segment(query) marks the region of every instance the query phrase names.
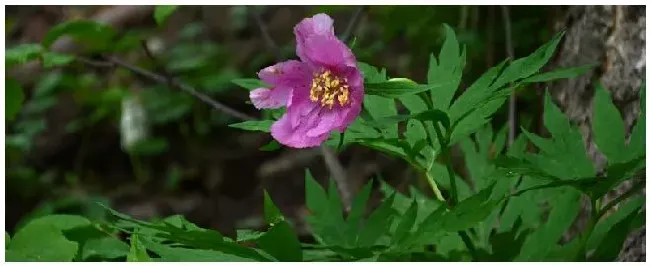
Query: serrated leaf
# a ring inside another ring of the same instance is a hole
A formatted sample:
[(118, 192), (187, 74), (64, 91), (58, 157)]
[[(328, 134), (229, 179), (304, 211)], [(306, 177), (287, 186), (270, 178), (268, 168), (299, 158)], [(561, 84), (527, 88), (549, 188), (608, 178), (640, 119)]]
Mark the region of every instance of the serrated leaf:
[(370, 83), (370, 82), (364, 84), (364, 91), (366, 95), (375, 95), (383, 97), (392, 98), (397, 98), (404, 95), (416, 94), (422, 92), (437, 89), (443, 87), (442, 83), (422, 85), (415, 82), (409, 79), (405, 78), (393, 78), (383, 82)]
[(568, 188), (558, 188), (563, 192), (556, 197), (550, 199), (549, 205), (553, 207), (548, 216), (546, 223), (542, 225), (539, 229), (528, 236), (522, 247), (522, 251), (516, 259), (518, 261), (537, 261), (543, 259), (550, 251), (553, 246), (562, 236), (567, 228), (569, 228), (579, 213), (580, 205), (580, 193), (574, 189)]
[(69, 35), (74, 39), (89, 44), (91, 49), (101, 51), (111, 46), (111, 39), (115, 36), (115, 32), (110, 26), (99, 22), (87, 20), (75, 20), (69, 21), (57, 25), (48, 31), (41, 44), (47, 49), (57, 40), (64, 35)]
[(259, 244), (260, 248), (280, 261), (302, 261), (303, 256), (301, 247), (297, 235), (286, 221), (281, 221), (270, 229), (256, 241)]
[(440, 110), (432, 109), (433, 110), (428, 110), (418, 113), (413, 113), (406, 115), (398, 115), (392, 116), (382, 117), (370, 122), (367, 122), (368, 125), (375, 126), (380, 126), (386, 124), (396, 124), (399, 122), (408, 120), (413, 119), (421, 121), (427, 121), (440, 122), (444, 127), (446, 129), (450, 128), (450, 121), (446, 113)]
[(465, 49), (461, 52), (455, 33), (451, 27), (444, 23), (445, 36), (445, 40), (442, 46), (439, 56), (439, 65), (433, 55), (430, 55), (430, 61), (427, 76), (427, 84), (445, 84), (431, 91), (431, 97), (434, 107), (444, 111), (448, 110), (452, 99), (461, 81), (463, 69), (465, 65), (465, 60), (466, 54)]
[(553, 102), (547, 91), (546, 96), (544, 113), (543, 117), (546, 128), (551, 132), (552, 139), (544, 139), (523, 129), (523, 133), (540, 149), (540, 154), (527, 154), (523, 157), (537, 168), (551, 175), (561, 179), (589, 178), (595, 176), (595, 170), (591, 159), (588, 157), (580, 131), (576, 128), (571, 126), (567, 118)]
[(544, 45), (528, 56), (514, 61), (504, 69), (502, 73), (491, 87), (498, 88), (516, 80), (517, 80), (526, 78), (534, 74), (546, 64), (553, 54), (559, 42), (565, 33), (561, 32), (556, 34), (552, 40)]
[(361, 230), (358, 237), (357, 246), (361, 247), (374, 245), (380, 237), (381, 237), (386, 233), (386, 229), (391, 223), (394, 216), (394, 211), (392, 207), (394, 199), (394, 194), (385, 199), (382, 203), (369, 217), (366, 221)]
[(247, 79), (235, 79), (231, 81), (233, 83), (237, 85), (250, 91), (259, 88), (270, 88), (271, 86), (267, 84), (260, 80), (256, 79), (249, 78)]
[(23, 89), (19, 82), (14, 79), (10, 78), (5, 80), (5, 120), (9, 121), (13, 120), (20, 110), (23, 103), (25, 97), (24, 94)]
[(627, 157), (625, 143), (625, 124), (618, 110), (614, 104), (608, 92), (604, 89), (600, 83), (596, 83), (596, 93), (594, 99), (594, 115), (592, 123), (594, 137), (594, 141), (597, 147), (607, 158), (610, 163), (624, 162)]
[(571, 78), (579, 76), (593, 68), (597, 66), (596, 64), (587, 65), (578, 67), (561, 69), (534, 75), (522, 80), (522, 82), (527, 83), (532, 83), (552, 81), (552, 80), (561, 79)]
[(393, 234), (391, 241), (393, 245), (401, 242), (404, 237), (409, 234), (414, 225), (416, 221), (419, 208), (418, 207), (418, 202), (414, 199), (409, 207), (401, 218), (399, 222), (398, 226)]
[(143, 244), (139, 241), (139, 235), (137, 234), (132, 234), (130, 238), (130, 248), (129, 252), (127, 256), (127, 262), (149, 262), (152, 260), (151, 259), (147, 253), (146, 249)]
[(505, 103), (506, 99), (505, 97), (501, 97), (486, 102), (474, 111), (469, 114), (469, 115), (458, 120), (457, 124), (453, 126), (453, 129), (450, 142), (449, 144), (451, 145), (455, 143), (464, 137), (474, 132), (484, 125), (490, 121), (492, 115)]
[[(393, 99), (372, 95), (365, 95), (363, 105), (373, 119), (376, 120), (383, 118), (397, 115), (397, 111), (395, 105), (395, 103)], [(397, 124), (385, 127), (381, 129), (383, 135), (387, 138), (397, 138), (398, 126)]]
[(493, 91), (490, 87), (490, 85), (496, 78), (505, 65), (506, 60), (498, 65), (491, 68), (480, 77), (462, 94), (454, 101), (449, 110), (449, 115), (452, 122), (455, 123), (462, 117), (474, 109), (476, 105), (489, 98), (489, 97)]
[(179, 6), (173, 5), (156, 5), (154, 11), (154, 18), (156, 22), (159, 26), (163, 25), (166, 20), (178, 7)]
[(305, 180), (307, 206), (311, 213), (307, 220), (311, 226), (314, 233), (324, 244), (331, 245), (343, 245), (345, 242), (344, 228), (345, 224), (343, 220), (340, 197), (332, 180), (330, 180), (330, 187), (328, 191), (329, 195), (325, 193), (322, 187), (312, 178), (311, 174), (307, 170)]
[(29, 62), (29, 61), (38, 59), (44, 50), (40, 44), (22, 44), (5, 50), (5, 67), (8, 69), (12, 68), (13, 66), (23, 64)]
[(366, 204), (370, 196), (371, 191), (372, 187), (372, 178), (359, 192), (353, 199), (349, 214), (345, 222), (345, 234), (347, 237), (346, 243), (349, 245), (354, 245), (357, 241), (358, 234), (363, 216), (366, 206)]
[(229, 127), (237, 128), (249, 131), (255, 131), (270, 132), (271, 125), (276, 121), (270, 120), (250, 120), (252, 121), (247, 121), (231, 124), (230, 123)]

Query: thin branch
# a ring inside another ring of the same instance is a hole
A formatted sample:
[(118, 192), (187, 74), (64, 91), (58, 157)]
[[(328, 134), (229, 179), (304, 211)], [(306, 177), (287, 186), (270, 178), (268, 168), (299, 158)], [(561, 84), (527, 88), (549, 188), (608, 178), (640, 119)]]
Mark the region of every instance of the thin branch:
[(366, 9), (368, 7), (364, 6), (359, 6), (353, 15), (343, 35), (341, 35), (340, 40), (344, 43), (346, 43), (352, 35), (358, 24), (361, 16)]
[(282, 54), (279, 47), (275, 41), (273, 39), (270, 34), (266, 25), (261, 18), (261, 16), (260, 11), (254, 8), (253, 7), (252, 15), (259, 28), (262, 35), (262, 37), (267, 46), (267, 47), (273, 54), (277, 60), (282, 60), (283, 58)]
[[(509, 101), (508, 118), (509, 131), (508, 138), (508, 146), (512, 145), (514, 141), (516, 129), (516, 94), (514, 88), (511, 93)], [(505, 40), (506, 44), (506, 52), (509, 58), (514, 58), (514, 53), (512, 41), (510, 17), (509, 10), (508, 6), (501, 5), (502, 16), (504, 25)]]
[(341, 199), (346, 210), (347, 211), (351, 210), (352, 193), (349, 187), (348, 181), (346, 177), (346, 171), (340, 163), (335, 152), (330, 148), (324, 145), (323, 144), (320, 148), (325, 164), (329, 171), (331, 176), (336, 182), (339, 189), (341, 195)]
[(189, 93), (212, 107), (238, 119), (243, 120), (256, 120), (256, 118), (243, 113), (212, 99), (208, 96), (199, 92), (194, 88), (181, 81), (177, 77), (170, 80), (166, 77), (149, 71), (128, 63), (116, 57), (111, 56), (107, 56), (106, 60), (118, 66), (122, 67), (151, 80), (163, 84), (168, 84), (169, 86), (177, 88)]

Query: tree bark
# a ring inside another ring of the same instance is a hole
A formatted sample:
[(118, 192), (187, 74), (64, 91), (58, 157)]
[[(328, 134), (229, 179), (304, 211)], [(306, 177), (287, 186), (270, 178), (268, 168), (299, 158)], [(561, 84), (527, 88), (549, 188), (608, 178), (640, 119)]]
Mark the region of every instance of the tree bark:
[[(588, 152), (599, 172), (604, 167), (606, 159), (597, 149), (594, 143), (591, 127), (595, 81), (599, 81), (610, 93), (615, 104), (623, 116), (628, 137), (640, 113), (640, 89), (645, 77), (645, 6), (573, 6), (566, 9), (566, 16), (556, 24), (555, 30), (566, 30), (566, 34), (552, 65), (552, 69), (571, 67), (596, 63), (598, 67), (577, 78), (562, 80), (549, 84), (549, 91), (571, 121), (578, 125), (583, 135)], [(645, 261), (645, 227), (630, 234), (625, 246), (619, 256), (620, 261)], [(631, 188), (632, 183), (627, 181), (607, 196), (604, 203), (617, 197)]]

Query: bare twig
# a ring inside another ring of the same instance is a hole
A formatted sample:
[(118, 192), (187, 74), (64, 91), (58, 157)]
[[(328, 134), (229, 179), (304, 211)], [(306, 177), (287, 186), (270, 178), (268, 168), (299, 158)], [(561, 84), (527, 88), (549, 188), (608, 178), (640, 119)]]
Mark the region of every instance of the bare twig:
[[(90, 20), (111, 26), (115, 29), (118, 30), (135, 21), (144, 18), (149, 18), (153, 10), (153, 6), (116, 6), (104, 9), (91, 18)], [(35, 79), (34, 78), (42, 69), (42, 65), (36, 60), (15, 69), (12, 69), (12, 76), (18, 80), (24, 85), (28, 85), (33, 83)], [(71, 53), (77, 49), (77, 47), (71, 37), (64, 36), (52, 44), (49, 50), (61, 53)]]
[(368, 7), (364, 6), (359, 6), (353, 15), (343, 35), (341, 35), (340, 40), (345, 43), (347, 42), (352, 35), (358, 24), (360, 20), (361, 16), (366, 9)]
[(351, 207), (352, 193), (349, 187), (348, 181), (346, 177), (346, 171), (340, 163), (335, 152), (330, 148), (324, 145), (320, 147), (325, 164), (329, 171), (331, 176), (336, 182), (341, 195), (341, 199), (346, 210), (349, 211)]
[[(508, 120), (509, 131), (508, 138), (508, 146), (512, 145), (514, 141), (515, 136), (516, 116), (516, 94), (513, 88), (509, 99)], [(501, 5), (502, 16), (504, 25), (505, 40), (506, 44), (506, 52), (509, 58), (514, 58), (514, 53), (512, 41), (510, 19), (509, 10), (508, 6)]]
[(253, 9), (252, 14), (253, 18), (258, 26), (262, 35), (262, 37), (266, 44), (268, 49), (273, 53), (277, 60), (282, 60), (282, 54), (279, 47), (278, 46), (271, 36), (265, 23), (262, 21), (260, 11), (254, 8)]
[(255, 120), (257, 119), (234, 109), (215, 100), (204, 94), (199, 92), (193, 87), (181, 81), (177, 78), (169, 79), (166, 77), (149, 71), (128, 63), (116, 57), (111, 56), (107, 56), (106, 60), (116, 65), (124, 68), (158, 83), (167, 84), (172, 87), (177, 88), (189, 93), (212, 107), (238, 119), (243, 120)]

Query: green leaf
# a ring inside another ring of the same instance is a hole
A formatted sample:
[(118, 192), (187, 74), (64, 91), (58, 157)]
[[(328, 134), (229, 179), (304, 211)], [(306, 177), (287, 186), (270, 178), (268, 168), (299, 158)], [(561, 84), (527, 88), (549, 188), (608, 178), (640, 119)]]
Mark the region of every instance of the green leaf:
[(503, 70), (503, 72), (491, 87), (498, 88), (514, 81), (526, 78), (534, 74), (546, 64), (553, 54), (559, 42), (565, 33), (562, 32), (555, 35), (551, 41), (545, 44), (530, 55), (526, 57), (515, 60)]
[(360, 229), (361, 223), (368, 199), (369, 199), (372, 188), (372, 178), (361, 190), (353, 199), (349, 214), (346, 220), (345, 229), (347, 239), (346, 243), (351, 246), (357, 242), (358, 233)]
[(302, 261), (303, 256), (301, 247), (297, 235), (286, 221), (282, 221), (275, 225), (261, 237), (257, 241), (261, 249), (265, 251), (280, 261)]
[(498, 65), (491, 68), (480, 77), (462, 94), (454, 101), (449, 110), (449, 116), (452, 122), (455, 123), (469, 112), (476, 109), (475, 108), (478, 104), (488, 99), (494, 90), (489, 86), (493, 82), (505, 65), (506, 60)]
[(159, 26), (163, 25), (163, 24), (166, 20), (178, 7), (179, 6), (173, 5), (156, 5), (154, 11), (154, 18), (156, 22)]
[(84, 243), (81, 250), (81, 256), (82, 260), (88, 260), (89, 258), (96, 257), (106, 259), (115, 259), (127, 256), (129, 253), (129, 246), (125, 243), (114, 237), (104, 237), (100, 238), (91, 239)]
[(32, 221), (27, 224), (18, 231), (7, 247), (5, 255), (7, 261), (39, 261), (43, 262), (72, 261), (77, 252), (78, 244), (66, 239), (62, 232), (63, 229), (69, 229), (78, 224), (79, 220), (75, 218), (53, 217), (46, 216)]
[(20, 110), (23, 103), (25, 97), (24, 94), (23, 89), (19, 82), (14, 79), (10, 78), (5, 80), (5, 120), (9, 121), (13, 120)]
[(399, 122), (408, 120), (413, 119), (421, 121), (427, 121), (440, 122), (446, 129), (450, 129), (450, 121), (446, 113), (440, 110), (432, 109), (433, 110), (428, 110), (418, 113), (413, 113), (406, 115), (399, 115), (384, 117), (379, 118), (374, 121), (366, 123), (369, 125), (376, 126), (380, 126), (384, 124), (396, 124)]
[(553, 206), (553, 209), (549, 213), (547, 221), (539, 229), (528, 236), (522, 247), (522, 250), (516, 261), (537, 261), (542, 259), (551, 251), (551, 247), (561, 238), (567, 228), (569, 228), (579, 213), (580, 205), (580, 193), (574, 189), (570, 188), (558, 188), (558, 196), (550, 198), (549, 206)]
[(610, 163), (624, 162), (627, 157), (625, 143), (625, 124), (618, 110), (614, 104), (608, 92), (604, 89), (600, 83), (596, 83), (596, 93), (594, 99), (594, 111), (592, 124), (594, 137), (594, 141), (597, 147), (607, 158)]
[(445, 35), (445, 40), (442, 46), (439, 56), (439, 63), (438, 65), (433, 54), (430, 55), (430, 61), (427, 76), (427, 83), (431, 85), (436, 84), (443, 84), (442, 86), (438, 86), (431, 91), (431, 97), (434, 107), (444, 111), (448, 110), (449, 106), (461, 80), (466, 56), (465, 49), (461, 52), (455, 33), (451, 27), (444, 23)]
[(587, 178), (595, 176), (595, 170), (593, 164), (586, 151), (580, 130), (570, 125), (569, 121), (556, 105), (553, 104), (551, 97), (547, 92), (546, 94), (544, 114), (543, 116), (544, 124), (551, 134), (553, 139), (544, 139), (523, 129), (524, 134), (540, 149), (540, 154), (528, 154), (524, 157), (537, 168), (551, 175), (561, 179), (566, 179)]
[(316, 181), (312, 176), (309, 170), (305, 170), (305, 185), (306, 193), (305, 191), (306, 199), (306, 203), (309, 210), (313, 212), (316, 211), (321, 211), (327, 208), (327, 204), (328, 199), (327, 195), (323, 189)]
[(250, 79), (235, 79), (231, 81), (233, 83), (237, 85), (250, 91), (259, 88), (270, 88), (271, 86), (261, 81), (261, 80), (249, 78)]
[(230, 123), (229, 127), (237, 128), (249, 131), (255, 131), (270, 132), (271, 125), (276, 121), (270, 120), (261, 120), (257, 121), (251, 120), (252, 121), (247, 121), (231, 124)]
[(7, 234), (9, 233), (5, 231), (5, 246), (6, 248), (9, 244), (11, 240), (11, 238), (9, 234)]
[(344, 233), (345, 224), (343, 218), (340, 197), (332, 179), (330, 179), (328, 191), (329, 195), (325, 193), (322, 187), (312, 178), (311, 174), (307, 170), (305, 183), (307, 207), (311, 213), (307, 218), (308, 223), (311, 225), (314, 235), (324, 243), (328, 245), (337, 245), (342, 246), (345, 242), (346, 237)]
[[(363, 105), (373, 119), (376, 120), (383, 118), (397, 115), (397, 111), (395, 105), (395, 103), (393, 99), (372, 95), (365, 95)], [(390, 125), (381, 129), (382, 135), (387, 138), (397, 138), (398, 129), (398, 125), (397, 124), (393, 125)]]
[(383, 201), (381, 205), (370, 215), (363, 227), (359, 233), (358, 241), (357, 246), (361, 247), (374, 245), (380, 237), (382, 237), (386, 232), (386, 228), (391, 224), (394, 217), (394, 211), (392, 207), (394, 199), (394, 194)]
[(637, 197), (630, 200), (623, 204), (612, 214), (601, 220), (597, 223), (590, 236), (587, 242), (587, 249), (590, 250), (598, 248), (609, 232), (611, 232), (613, 227), (617, 224), (625, 219), (626, 217), (633, 216), (645, 205), (645, 197)]
[(559, 79), (563, 79), (576, 77), (581, 75), (591, 69), (597, 66), (597, 64), (589, 64), (591, 65), (586, 65), (578, 67), (561, 69), (534, 75), (522, 80), (522, 82), (527, 83), (545, 82), (554, 80)]
[(148, 262), (152, 261), (148, 254), (147, 253), (146, 249), (139, 239), (139, 234), (135, 233), (131, 235), (130, 240), (130, 250), (127, 256), (127, 262)]
[[(605, 262), (617, 260), (616, 259), (628, 235), (631, 230), (632, 224), (637, 215), (629, 215), (621, 220), (615, 223), (607, 233), (600, 244), (596, 249), (594, 255), (589, 261), (601, 261)], [(643, 206), (639, 206), (633, 211), (634, 214)]]
[(455, 143), (464, 137), (474, 132), (490, 121), (492, 116), (505, 102), (507, 98), (501, 97), (486, 102), (478, 107), (475, 111), (472, 112), (468, 115), (458, 120), (457, 124), (453, 126), (453, 130), (451, 136), (450, 145)]
[(69, 230), (74, 228), (86, 226), (92, 223), (86, 218), (81, 216), (75, 215), (57, 214), (49, 215), (37, 218), (29, 223), (33, 225), (38, 225), (38, 226), (46, 224), (50, 225), (60, 230)]
[(115, 31), (110, 26), (99, 22), (87, 20), (74, 20), (72, 21), (68, 21), (57, 25), (48, 31), (42, 42), (43, 47), (49, 49), (52, 44), (61, 37), (67, 35), (78, 41), (88, 44), (90, 49), (101, 51), (112, 46), (112, 40), (115, 35)]
[(70, 63), (75, 60), (74, 56), (59, 53), (51, 52), (46, 52), (42, 54), (43, 66), (43, 67), (48, 68), (63, 66), (64, 66)]
[(383, 82), (371, 83), (365, 83), (364, 85), (365, 95), (375, 95), (390, 98), (397, 98), (404, 95), (415, 94), (422, 92), (436, 89), (444, 86), (440, 84), (430, 84), (426, 85), (418, 84), (410, 79), (404, 78), (393, 78)]
[(363, 62), (357, 62), (357, 65), (359, 69), (362, 73), (366, 82), (372, 83), (376, 83), (385, 82), (387, 79), (385, 69), (381, 72), (375, 67)]
[(144, 238), (140, 240), (144, 245), (148, 249), (159, 255), (162, 261), (169, 262), (245, 262), (243, 261), (249, 262), (256, 261), (251, 259), (237, 256), (214, 250), (171, 247), (148, 240)]
[(260, 148), (260, 151), (273, 151), (277, 150), (281, 148), (281, 144), (275, 140), (272, 140), (272, 141), (265, 145)]
[(39, 44), (22, 44), (15, 47), (10, 48), (5, 50), (5, 67), (8, 69), (12, 68), (13, 66), (23, 64), (29, 62), (29, 61), (38, 59), (43, 51), (44, 51), (43, 47)]
[(283, 216), (270, 197), (267, 191), (265, 189), (264, 194), (264, 216), (267, 222), (268, 223), (273, 226), (273, 225), (281, 222), (285, 220)]
[(266, 232), (259, 232), (247, 229), (240, 229), (236, 231), (237, 233), (236, 241), (238, 242), (242, 242), (251, 241), (255, 240), (262, 236)]
[(397, 227), (392, 237), (391, 241), (393, 245), (401, 242), (404, 237), (409, 234), (411, 230), (415, 224), (418, 212), (418, 202), (414, 199), (408, 209), (401, 218)]

